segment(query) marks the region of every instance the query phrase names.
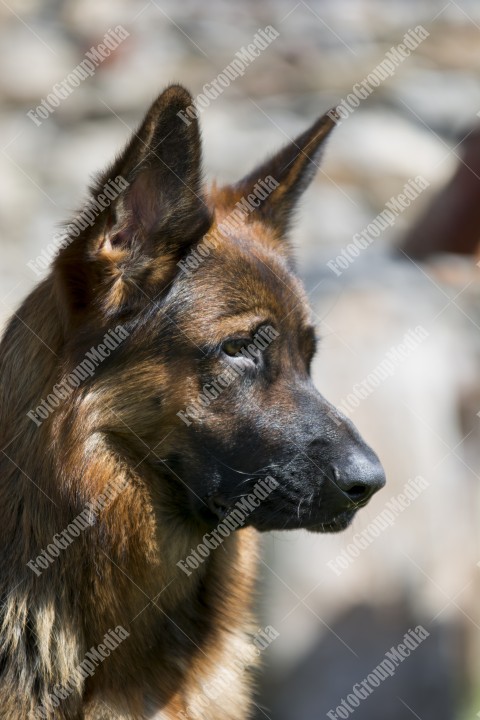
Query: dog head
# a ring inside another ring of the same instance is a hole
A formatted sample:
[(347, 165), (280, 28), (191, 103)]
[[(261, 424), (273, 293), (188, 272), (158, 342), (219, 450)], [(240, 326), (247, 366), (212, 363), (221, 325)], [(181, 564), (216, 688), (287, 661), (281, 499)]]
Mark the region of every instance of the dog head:
[[(294, 141), (236, 185), (205, 191), (202, 184), (199, 128), (191, 96), (180, 86), (171, 86), (158, 98), (121, 156), (92, 189), (92, 202), (70, 226), (70, 240), (55, 262), (56, 283), (66, 309), (66, 364), (71, 368), (114, 327), (125, 338), (81, 388), (75, 412), (82, 414), (85, 437), (104, 437), (136, 474), (145, 475), (163, 510), (187, 522), (216, 523), (247, 497), (255, 501), (246, 522), (261, 530), (301, 528), (333, 532), (347, 526), (355, 513), (385, 483), (380, 461), (351, 424), (316, 390), (309, 375), (316, 342), (306, 296), (294, 270), (287, 232), (298, 199), (314, 175), (325, 140), (335, 121), (324, 115)], [(81, 231), (75, 232), (88, 215), (91, 219)]]

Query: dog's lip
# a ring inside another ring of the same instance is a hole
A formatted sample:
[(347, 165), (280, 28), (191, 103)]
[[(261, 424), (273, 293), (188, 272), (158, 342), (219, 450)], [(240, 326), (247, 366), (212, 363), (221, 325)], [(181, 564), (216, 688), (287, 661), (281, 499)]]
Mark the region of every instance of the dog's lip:
[(214, 516), (216, 516), (219, 520), (223, 520), (227, 516), (229, 509), (229, 505), (227, 501), (224, 496), (220, 495), (209, 495), (205, 500), (207, 506)]
[[(323, 533), (334, 533), (339, 532), (347, 528), (357, 511), (358, 510), (368, 504), (368, 500), (353, 504), (342, 510), (327, 520), (322, 522), (318, 521), (307, 524), (302, 524), (299, 529), (304, 529), (310, 532)], [(228, 515), (232, 508), (231, 503), (222, 493), (214, 493), (204, 497), (204, 502), (214, 517), (219, 521), (223, 521)], [(267, 528), (257, 528), (260, 529), (269, 529)]]
[(339, 532), (347, 528), (354, 516), (358, 505), (354, 508), (349, 508), (339, 513), (329, 520), (328, 521), (314, 524), (305, 528), (306, 529), (311, 532), (328, 533), (332, 533)]

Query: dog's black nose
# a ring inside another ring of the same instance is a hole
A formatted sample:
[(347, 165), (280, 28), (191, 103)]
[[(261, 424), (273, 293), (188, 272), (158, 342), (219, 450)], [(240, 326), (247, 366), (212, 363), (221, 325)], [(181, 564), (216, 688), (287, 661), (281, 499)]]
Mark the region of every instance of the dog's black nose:
[(340, 460), (331, 465), (331, 478), (336, 485), (349, 500), (357, 505), (366, 503), (372, 495), (383, 487), (386, 481), (384, 471), (380, 462), (373, 451), (367, 452), (358, 451), (350, 453)]

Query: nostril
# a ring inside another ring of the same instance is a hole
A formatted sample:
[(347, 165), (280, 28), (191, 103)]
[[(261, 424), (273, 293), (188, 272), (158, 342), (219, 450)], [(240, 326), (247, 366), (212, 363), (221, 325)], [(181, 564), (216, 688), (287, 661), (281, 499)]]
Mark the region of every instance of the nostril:
[(366, 500), (372, 494), (373, 490), (371, 487), (357, 483), (351, 487), (344, 490), (351, 500), (357, 503)]
[(330, 466), (328, 475), (331, 480), (350, 501), (356, 504), (363, 504), (367, 502), (375, 492), (385, 485), (385, 477), (382, 469), (380, 463), (371, 463), (359, 462), (357, 457), (353, 463), (349, 457), (349, 461), (339, 467), (333, 464)]

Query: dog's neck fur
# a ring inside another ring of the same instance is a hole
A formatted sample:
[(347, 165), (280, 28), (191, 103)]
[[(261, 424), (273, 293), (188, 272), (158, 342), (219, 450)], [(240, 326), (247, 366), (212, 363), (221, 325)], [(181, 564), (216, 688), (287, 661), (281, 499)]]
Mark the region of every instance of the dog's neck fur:
[[(251, 615), (255, 558), (255, 531), (246, 528), (233, 533), (189, 576), (177, 566), (200, 543), (206, 528), (188, 505), (177, 513), (183, 490), (157, 462), (141, 456), (158, 442), (159, 421), (165, 435), (177, 422), (176, 447), (162, 444), (162, 454), (182, 452), (186, 429), (178, 427), (179, 396), (185, 405), (197, 389), (198, 377), (182, 368), (184, 346), (173, 360), (168, 354), (169, 336), (163, 334), (163, 356), (141, 366), (132, 358), (137, 381), (129, 382), (132, 365), (94, 378), (37, 425), (28, 415), (75, 366), (76, 357), (90, 347), (94, 334), (111, 325), (112, 318), (134, 316), (146, 297), (158, 297), (178, 275), (178, 263), (213, 225), (216, 205), (219, 217), (229, 217), (245, 197), (253, 198), (255, 211), (246, 216), (243, 238), (254, 237), (284, 262), (289, 253), (285, 238), (298, 198), (313, 177), (325, 139), (335, 123), (331, 113), (318, 119), (305, 132), (236, 185), (204, 196), (202, 176), (199, 118), (186, 122), (179, 118), (194, 102), (186, 89), (172, 85), (156, 100), (122, 154), (91, 190), (97, 200), (110, 178), (125, 180), (118, 196), (60, 251), (51, 274), (28, 298), (10, 322), (0, 346), (0, 502), (4, 510), (0, 562), (1, 598), (0, 703), (3, 720), (28, 720), (56, 686), (72, 688), (55, 710), (46, 713), (49, 720), (112, 720), (120, 716), (126, 720), (197, 718), (243, 720), (248, 716)], [(35, 574), (29, 565), (113, 480), (126, 485), (111, 503), (99, 511), (94, 524), (67, 546), (41, 573)], [(75, 671), (91, 647), (96, 648), (108, 630), (121, 625), (130, 634), (85, 681)], [(270, 178), (272, 191), (261, 205), (251, 193), (259, 178)], [(157, 408), (153, 396), (163, 391), (168, 407)], [(176, 379), (181, 370), (185, 388), (176, 395)], [(148, 352), (137, 333), (133, 347)], [(161, 328), (152, 328), (157, 350)], [(77, 331), (91, 339), (75, 344)], [(211, 680), (216, 682), (213, 693), (205, 692)], [(195, 461), (190, 461), (194, 483)]]
[[(231, 659), (247, 655), (248, 635), (254, 631), (251, 610), (255, 557), (255, 531), (244, 530), (232, 535), (189, 577), (175, 564), (200, 543), (205, 528), (193, 525), (189, 528), (162, 517), (159, 531), (159, 508), (148, 489), (159, 482), (147, 466), (137, 473), (112, 452), (101, 436), (88, 434), (92, 423), (85, 417), (84, 434), (78, 437), (79, 422), (70, 424), (68, 403), (38, 428), (26, 415), (57, 383), (63, 344), (62, 320), (52, 279), (41, 284), (27, 299), (9, 325), (0, 347), (0, 441), (3, 452), (0, 458), (0, 501), (4, 510), (2, 533), (9, 552), (2, 554), (2, 678), (2, 718), (20, 720), (42, 704), (54, 685), (67, 685), (90, 648), (98, 646), (107, 631), (120, 625), (149, 641), (139, 643), (131, 636), (109, 657), (108, 672), (101, 665), (56, 711), (55, 718), (80, 718), (84, 701), (91, 702), (91, 714), (95, 716), (97, 694), (137, 719), (158, 708), (164, 708), (161, 717), (175, 718), (189, 706), (195, 707), (203, 685), (221, 669), (225, 674), (225, 692), (210, 704), (209, 718), (244, 717), (249, 695), (240, 688), (245, 683)], [(38, 578), (26, 564), (33, 559), (112, 481), (127, 480), (127, 486), (111, 505)], [(228, 696), (232, 684), (238, 684), (235, 707), (228, 710)], [(30, 333), (42, 338), (30, 355)], [(237, 698), (243, 698), (244, 706), (240, 712)], [(183, 696), (182, 689), (189, 687), (190, 697)], [(20, 665), (26, 669), (21, 675), (15, 671)]]

